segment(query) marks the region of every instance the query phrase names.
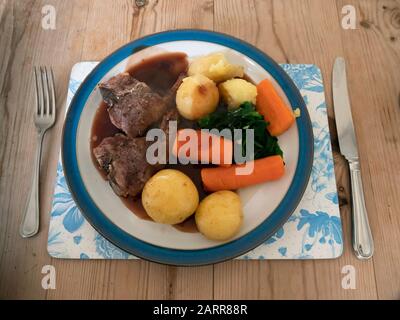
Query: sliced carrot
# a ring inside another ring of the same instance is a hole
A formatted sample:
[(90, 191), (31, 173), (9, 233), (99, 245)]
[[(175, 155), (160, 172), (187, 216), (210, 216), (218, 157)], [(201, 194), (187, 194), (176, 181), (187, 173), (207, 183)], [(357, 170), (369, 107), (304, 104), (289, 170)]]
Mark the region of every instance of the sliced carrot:
[[(179, 159), (188, 159), (191, 161), (196, 161), (199, 163), (206, 163), (229, 167), (232, 163), (233, 153), (233, 142), (228, 139), (208, 133), (202, 130), (182, 129), (178, 130), (172, 150), (175, 157)], [(194, 154), (191, 154), (191, 150), (195, 150)], [(195, 143), (195, 145), (190, 145)]]
[(229, 167), (205, 168), (201, 169), (201, 177), (205, 189), (212, 192), (222, 190), (233, 190), (252, 185), (268, 181), (276, 180), (282, 177), (285, 171), (284, 164), (282, 157), (277, 155), (259, 159), (254, 161), (254, 165), (252, 173), (248, 175), (237, 175), (236, 168), (245, 166), (243, 164), (239, 165), (233, 165)]
[(295, 117), (292, 110), (285, 103), (282, 98), (281, 98), (272, 84), (268, 79), (265, 79), (257, 85), (257, 89), (256, 108), (259, 113), (263, 115), (266, 121), (269, 122), (267, 129), (272, 136), (276, 136), (280, 135), (290, 128), (295, 121)]

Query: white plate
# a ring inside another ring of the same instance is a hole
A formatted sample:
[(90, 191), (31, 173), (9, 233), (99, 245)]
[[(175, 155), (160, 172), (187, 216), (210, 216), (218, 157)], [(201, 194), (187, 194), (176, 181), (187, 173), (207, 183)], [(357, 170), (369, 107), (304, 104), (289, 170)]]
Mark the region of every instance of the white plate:
[[(85, 105), (79, 121), (77, 136), (77, 157), (79, 168), (85, 187), (96, 204), (113, 223), (129, 234), (143, 241), (159, 246), (177, 249), (202, 249), (220, 245), (222, 242), (210, 241), (199, 233), (189, 233), (180, 231), (173, 227), (141, 219), (130, 211), (115, 194), (107, 182), (100, 176), (91, 159), (90, 148), (90, 138), (91, 128), (96, 111), (102, 99), (97, 87), (91, 94)], [(297, 164), (299, 144), (297, 125), (294, 125), (284, 134), (279, 137), (279, 143), (284, 153), (285, 166), (286, 170), (284, 177), (279, 180), (241, 189), (238, 192), (243, 203), (244, 217), (243, 225), (234, 239), (238, 238), (254, 229), (270, 215), (284, 197), (292, 181)], [(101, 82), (106, 80), (124, 71), (130, 66), (140, 62), (143, 57), (147, 58), (165, 52), (183, 52), (188, 55), (189, 61), (195, 57), (216, 52), (223, 52), (230, 62), (244, 66), (246, 74), (256, 83), (266, 78), (272, 79), (281, 96), (290, 104), (283, 91), (269, 73), (253, 60), (234, 50), (217, 44), (200, 41), (175, 41), (157, 45), (143, 50), (123, 60), (105, 74)]]
[[(64, 127), (62, 146), (62, 158), (65, 177), (73, 198), (87, 219), (95, 229), (111, 242), (136, 256), (162, 263), (178, 265), (201, 265), (219, 262), (239, 256), (261, 244), (276, 232), (290, 216), (300, 201), (308, 182), (312, 168), (313, 140), (312, 128), (307, 109), (298, 89), (282, 68), (266, 55), (254, 47), (242, 41), (223, 34), (200, 30), (176, 30), (150, 35), (132, 42), (117, 50), (98, 64), (94, 70), (88, 75), (77, 91), (68, 110)], [(280, 145), (283, 150), (286, 169), (284, 177), (278, 181), (245, 188), (238, 191), (244, 205), (244, 223), (238, 235), (226, 243), (210, 241), (199, 234), (185, 233), (167, 225), (163, 225), (140, 219), (128, 209), (114, 193), (107, 182), (103, 180), (92, 162), (89, 145), (91, 128), (95, 113), (101, 101), (101, 96), (97, 88), (98, 83), (107, 80), (143, 58), (166, 51), (173, 52), (185, 52), (191, 58), (214, 52), (224, 52), (231, 62), (243, 65), (247, 75), (257, 82), (265, 78), (271, 79), (280, 94), (290, 107), (300, 109), (301, 117), (297, 118), (294, 126), (279, 138)]]

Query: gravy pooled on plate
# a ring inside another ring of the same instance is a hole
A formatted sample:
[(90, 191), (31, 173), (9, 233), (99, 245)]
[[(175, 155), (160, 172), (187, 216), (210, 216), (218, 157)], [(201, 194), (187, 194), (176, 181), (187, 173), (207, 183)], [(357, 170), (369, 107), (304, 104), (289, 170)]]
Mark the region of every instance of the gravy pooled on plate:
[[(140, 143), (148, 127), (159, 126), (162, 130), (165, 123), (178, 117), (175, 104), (175, 94), (183, 75), (187, 75), (188, 63), (186, 54), (178, 52), (161, 54), (144, 60), (128, 69), (126, 73), (122, 73), (99, 85), (104, 101), (99, 106), (92, 125), (90, 147), (94, 164), (103, 178), (109, 180), (111, 185), (115, 192), (121, 199), (125, 206), (142, 219), (151, 220), (142, 206), (140, 194), (136, 191), (142, 188), (148, 177), (144, 177), (140, 172), (148, 170), (150, 175), (162, 167), (153, 167), (142, 163), (137, 169), (131, 164), (144, 161), (138, 161), (137, 156), (125, 152), (117, 151), (122, 140), (118, 136), (125, 133), (130, 137), (124, 138), (134, 146), (136, 140)], [(199, 167), (183, 165), (167, 165), (167, 167), (179, 170), (190, 176), (198, 188), (202, 199), (205, 195), (202, 190)], [(193, 217), (175, 226), (179, 230), (186, 232), (197, 232)], [(143, 108), (153, 105), (156, 101), (159, 107), (157, 111), (152, 114)], [(128, 130), (132, 126), (138, 125), (129, 121), (138, 121), (142, 126), (143, 130)], [(135, 101), (140, 101), (134, 108), (131, 119), (125, 115), (130, 112)], [(142, 118), (138, 119), (137, 112)], [(145, 100), (150, 96), (150, 101)], [(134, 190), (133, 194), (129, 190)], [(130, 94), (135, 91), (134, 95)]]

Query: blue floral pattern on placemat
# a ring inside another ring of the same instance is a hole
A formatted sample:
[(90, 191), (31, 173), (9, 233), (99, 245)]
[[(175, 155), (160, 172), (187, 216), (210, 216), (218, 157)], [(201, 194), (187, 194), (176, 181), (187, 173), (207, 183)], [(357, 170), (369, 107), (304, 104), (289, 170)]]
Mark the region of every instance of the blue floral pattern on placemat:
[[(299, 89), (307, 105), (311, 117), (314, 136), (314, 161), (310, 180), (306, 191), (298, 207), (285, 225), (263, 244), (238, 259), (322, 259), (335, 258), (341, 255), (343, 249), (342, 230), (335, 179), (332, 153), (323, 85), (322, 76), (319, 68), (314, 65), (300, 64), (283, 64), (281, 65), (293, 80)], [(131, 259), (135, 257), (117, 248), (95, 231), (85, 219), (75, 204), (68, 190), (60, 161), (57, 168), (57, 175), (50, 220), (48, 243), (48, 251), (51, 257), (77, 259)], [(67, 101), (68, 105), (80, 84), (98, 62), (82, 62), (75, 65), (72, 69)]]

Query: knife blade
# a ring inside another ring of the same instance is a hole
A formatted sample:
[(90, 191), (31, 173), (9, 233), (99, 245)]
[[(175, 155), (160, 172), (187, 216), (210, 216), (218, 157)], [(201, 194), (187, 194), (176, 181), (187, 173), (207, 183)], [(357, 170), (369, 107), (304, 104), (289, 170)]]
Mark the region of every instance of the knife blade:
[(338, 57), (335, 61), (333, 71), (333, 97), (335, 116), (340, 150), (347, 160), (358, 160), (358, 151), (350, 104), (347, 83), (345, 61), (342, 57)]
[(365, 204), (361, 175), (357, 145), (350, 105), (347, 83), (345, 61), (342, 57), (338, 57), (335, 61), (333, 69), (332, 81), (333, 99), (336, 125), (337, 129), (340, 150), (349, 163), (352, 198), (352, 246), (358, 259), (368, 259), (372, 257), (374, 251), (374, 247), (371, 229), (369, 225), (367, 212)]

